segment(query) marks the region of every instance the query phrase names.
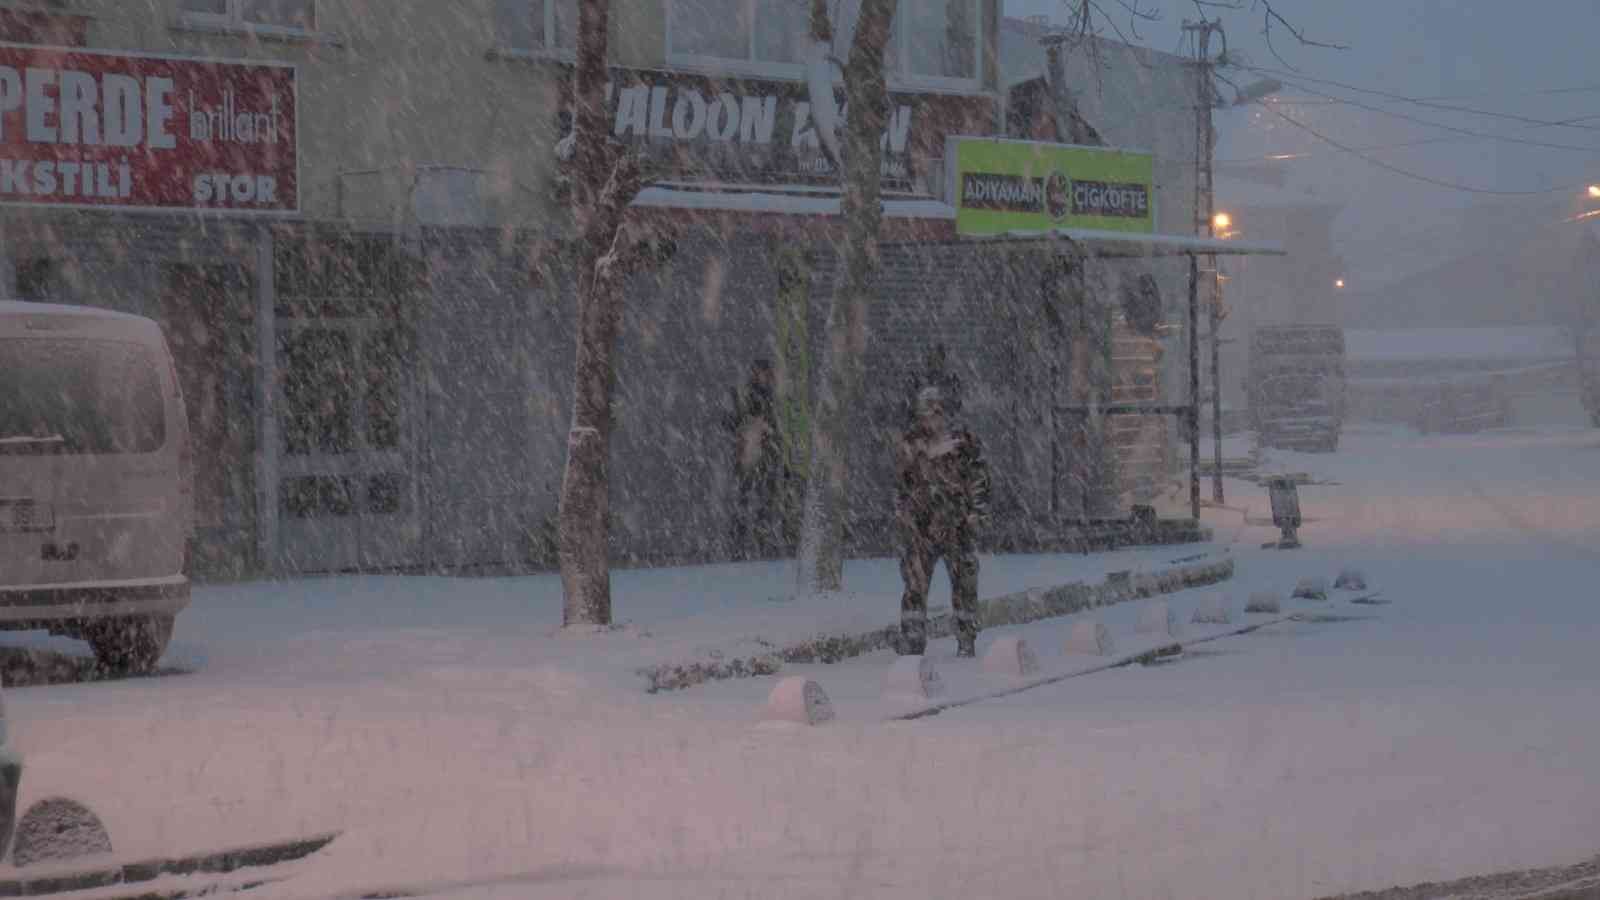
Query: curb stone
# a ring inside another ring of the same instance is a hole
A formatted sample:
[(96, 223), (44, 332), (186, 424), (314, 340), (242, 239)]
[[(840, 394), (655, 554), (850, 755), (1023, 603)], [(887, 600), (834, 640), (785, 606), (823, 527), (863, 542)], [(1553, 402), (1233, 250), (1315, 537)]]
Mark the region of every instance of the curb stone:
[[(1098, 584), (1075, 582), (1044, 589), (1034, 588), (980, 601), (980, 618), (984, 628), (1025, 624), (1136, 599), (1141, 599), (1219, 583), (1232, 578), (1236, 564), (1230, 559), (1184, 565), (1122, 577), (1110, 577)], [(776, 674), (785, 663), (834, 663), (881, 649), (892, 648), (900, 633), (897, 624), (863, 633), (819, 636), (775, 651), (734, 659), (662, 664), (637, 670), (645, 680), (647, 693), (680, 690), (711, 681)], [(945, 613), (928, 619), (928, 638), (935, 639), (954, 635), (952, 615)]]

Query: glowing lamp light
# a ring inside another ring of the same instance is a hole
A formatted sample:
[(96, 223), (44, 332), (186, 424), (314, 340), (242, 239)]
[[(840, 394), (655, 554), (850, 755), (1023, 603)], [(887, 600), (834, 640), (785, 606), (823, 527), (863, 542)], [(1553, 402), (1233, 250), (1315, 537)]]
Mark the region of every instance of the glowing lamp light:
[(1230, 215), (1225, 212), (1219, 212), (1213, 216), (1213, 226), (1217, 229), (1226, 229), (1231, 228), (1233, 223)]
[(1346, 285), (1345, 279), (1339, 278), (1335, 280), (1335, 287), (1339, 289), (1343, 289)]
[(1600, 184), (1590, 184), (1587, 189), (1588, 196), (1591, 198), (1600, 199)]

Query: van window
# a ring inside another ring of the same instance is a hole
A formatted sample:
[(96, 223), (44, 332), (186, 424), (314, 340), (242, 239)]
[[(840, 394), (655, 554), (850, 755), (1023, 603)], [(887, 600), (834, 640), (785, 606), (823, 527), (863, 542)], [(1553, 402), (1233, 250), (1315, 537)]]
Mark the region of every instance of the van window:
[(79, 454), (149, 453), (162, 448), (166, 438), (163, 398), (154, 356), (145, 345), (113, 341), (54, 338), (0, 338), (0, 453), (31, 455), (54, 453)]

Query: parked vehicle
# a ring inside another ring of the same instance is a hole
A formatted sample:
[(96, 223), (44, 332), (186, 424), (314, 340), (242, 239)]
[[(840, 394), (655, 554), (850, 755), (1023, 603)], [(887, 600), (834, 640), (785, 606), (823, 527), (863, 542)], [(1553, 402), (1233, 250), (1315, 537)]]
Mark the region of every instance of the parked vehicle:
[(1487, 429), (1504, 427), (1511, 422), (1510, 399), (1501, 376), (1440, 382), (1430, 388), (1413, 424), (1420, 433), (1470, 434)]
[(1584, 303), (1584, 314), (1576, 331), (1576, 354), (1580, 392), (1583, 405), (1595, 427), (1600, 427), (1600, 307), (1600, 298), (1589, 298)]
[(1251, 335), (1247, 388), (1252, 425), (1262, 446), (1284, 449), (1329, 452), (1336, 450), (1344, 417), (1345, 371), (1345, 346), (1342, 328), (1329, 325), (1275, 325), (1256, 327)]
[(1574, 262), (1574, 292), (1570, 313), (1581, 401), (1593, 425), (1600, 428), (1600, 232), (1591, 226), (1583, 233)]
[(87, 641), (102, 665), (120, 671), (152, 670), (167, 645), (178, 613), (190, 602), (189, 549), (193, 531), (192, 464), (188, 424), (172, 357), (159, 325), (150, 319), (98, 309), (0, 301), (0, 570), (0, 629), (45, 629)]
[(5, 715), (4, 685), (0, 683), (0, 858), (5, 858), (17, 821), (17, 807), (23, 764), (23, 760), (11, 741)]

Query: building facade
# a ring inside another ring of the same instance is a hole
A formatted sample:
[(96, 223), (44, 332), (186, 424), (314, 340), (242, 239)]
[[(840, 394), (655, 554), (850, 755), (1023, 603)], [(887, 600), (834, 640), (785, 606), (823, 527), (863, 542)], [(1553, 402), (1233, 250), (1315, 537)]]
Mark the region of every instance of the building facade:
[[(13, 183), (0, 183), (0, 292), (26, 299), (108, 306), (158, 318), (174, 347), (195, 436), (200, 573), (221, 577), (316, 571), (552, 566), (556, 504), (565, 455), (573, 353), (570, 224), (553, 148), (568, 123), (575, 4), (558, 0), (68, 0), (0, 8), (0, 135)], [(839, 240), (835, 178), (819, 151), (798, 63), (803, 6), (762, 0), (629, 0), (612, 4), (613, 135), (651, 157), (661, 177), (636, 200), (634, 216), (672, 221), (681, 237), (672, 260), (629, 283), (619, 361), (613, 471), (613, 556), (620, 564), (779, 555), (792, 545), (806, 424)], [(1006, 134), (996, 1), (903, 3), (889, 58), (892, 117), (885, 138), (885, 263), (873, 334), (852, 540), (856, 552), (887, 551), (887, 436), (899, 427), (905, 380), (923, 376), (932, 355), (962, 384), (966, 412), (997, 455), (1004, 517), (990, 539), (995, 547), (1059, 546), (1073, 520), (1115, 512), (1129, 497), (1071, 500), (1072, 439), (1039, 432), (1016, 353), (1026, 344), (1032, 373), (1060, 372), (1065, 352), (1043, 325), (1093, 298), (1047, 252), (980, 251), (957, 240), (944, 193), (945, 137)], [(93, 179), (43, 190), (41, 160)], [(1185, 185), (1161, 178), (1156, 190), (1164, 209)], [(1117, 310), (1102, 304), (1094, 314), (1113, 327)], [(950, 273), (933, 291), (919, 273)]]

